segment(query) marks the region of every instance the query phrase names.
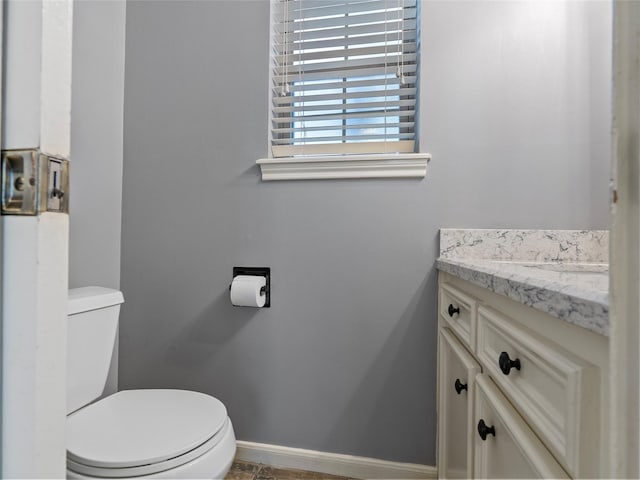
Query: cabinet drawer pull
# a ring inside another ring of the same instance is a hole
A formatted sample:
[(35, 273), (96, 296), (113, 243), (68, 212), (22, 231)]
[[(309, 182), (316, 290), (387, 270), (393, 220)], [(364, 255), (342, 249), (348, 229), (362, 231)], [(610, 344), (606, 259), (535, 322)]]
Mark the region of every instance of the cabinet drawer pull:
[(464, 390), (468, 390), (468, 388), (467, 384), (463, 384), (459, 379), (456, 379), (454, 385), (455, 391), (456, 389), (457, 394), (462, 394), (460, 393)]
[(514, 368), (519, 371), (521, 368), (520, 360), (517, 357), (515, 360), (511, 360), (507, 352), (503, 351), (499, 357), (498, 363), (501, 370), (504, 375), (509, 375), (511, 368)]
[(448, 313), (450, 317), (452, 317), (456, 314), (460, 314), (460, 307), (456, 308), (452, 305), (454, 304), (449, 304), (448, 309)]
[(494, 436), (495, 438), (495, 429), (493, 425), (489, 427), (486, 425), (483, 419), (482, 418), (479, 422), (477, 427), (478, 433), (482, 440), (485, 441), (488, 435), (490, 434)]

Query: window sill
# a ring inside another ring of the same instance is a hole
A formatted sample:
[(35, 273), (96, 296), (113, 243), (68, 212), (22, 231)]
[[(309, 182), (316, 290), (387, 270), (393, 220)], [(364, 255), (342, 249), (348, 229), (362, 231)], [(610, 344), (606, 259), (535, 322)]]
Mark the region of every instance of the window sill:
[(425, 178), (427, 165), (431, 158), (431, 154), (413, 153), (396, 153), (394, 154), (358, 155), (299, 157), (270, 158), (260, 159), (255, 162), (261, 167), (262, 181), (283, 180), (344, 179), (383, 178)]

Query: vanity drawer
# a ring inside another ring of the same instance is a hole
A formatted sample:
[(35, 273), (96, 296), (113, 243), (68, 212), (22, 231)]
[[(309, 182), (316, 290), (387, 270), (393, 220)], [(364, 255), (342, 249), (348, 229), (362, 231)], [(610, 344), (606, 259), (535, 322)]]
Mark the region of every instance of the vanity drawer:
[(548, 339), (542, 338), (522, 327), (516, 322), (491, 309), (482, 306), (478, 309), (477, 340), (477, 354), (485, 371), (489, 374), (559, 461), (572, 476), (579, 476), (596, 468), (599, 455), (598, 431), (599, 407), (599, 386), (598, 369)]
[(475, 327), (476, 301), (464, 293), (452, 286), (446, 283), (442, 283), (440, 287), (439, 296), (439, 304), (440, 314), (446, 323), (456, 334), (469, 349), (473, 352), (475, 345)]

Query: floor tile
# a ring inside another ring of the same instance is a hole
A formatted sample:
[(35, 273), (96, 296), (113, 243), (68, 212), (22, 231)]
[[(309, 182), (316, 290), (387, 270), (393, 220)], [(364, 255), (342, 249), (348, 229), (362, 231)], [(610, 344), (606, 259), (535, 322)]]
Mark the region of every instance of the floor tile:
[(346, 477), (331, 475), (323, 473), (299, 470), (278, 468), (269, 466), (263, 466), (258, 473), (256, 480), (348, 480)]
[(226, 476), (224, 480), (254, 480), (258, 471), (261, 466), (257, 464), (246, 462), (234, 462), (230, 470)]
[(252, 463), (251, 462), (234, 462), (229, 472), (224, 480), (356, 480), (345, 477), (326, 474), (324, 473), (274, 467), (269, 465)]

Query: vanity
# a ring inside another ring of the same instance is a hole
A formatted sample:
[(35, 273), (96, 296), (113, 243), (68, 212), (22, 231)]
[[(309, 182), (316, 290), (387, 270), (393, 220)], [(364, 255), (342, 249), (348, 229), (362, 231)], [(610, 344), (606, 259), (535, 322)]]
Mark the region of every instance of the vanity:
[(603, 478), (608, 476), (608, 432), (606, 415), (608, 402), (608, 231), (478, 230), (442, 229), (440, 241), (438, 309), (438, 472), (439, 478)]

